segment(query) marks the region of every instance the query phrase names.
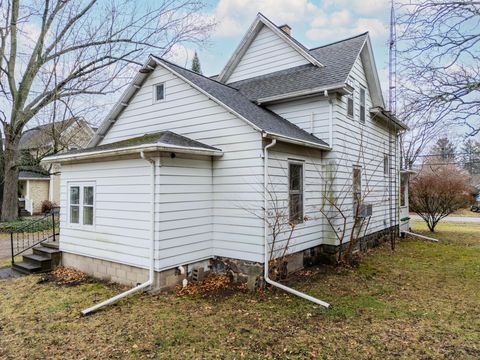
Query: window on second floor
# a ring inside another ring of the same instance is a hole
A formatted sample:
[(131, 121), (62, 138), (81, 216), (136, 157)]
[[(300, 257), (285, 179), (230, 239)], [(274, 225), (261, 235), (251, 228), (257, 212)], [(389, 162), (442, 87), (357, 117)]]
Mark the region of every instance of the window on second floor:
[(357, 166), (353, 167), (352, 179), (352, 183), (353, 203), (353, 212), (355, 217), (359, 215), (360, 207), (362, 199), (361, 182), (361, 167)]
[(347, 96), (347, 116), (351, 118), (355, 117), (354, 116), (354, 105), (353, 94)]
[(154, 102), (156, 102), (161, 101), (165, 99), (165, 84), (163, 83), (158, 84), (154, 85)]
[(389, 163), (390, 163), (388, 154), (384, 154), (384, 175), (389, 175)]
[(360, 91), (360, 122), (365, 123), (366, 115), (366, 93), (364, 88), (361, 88)]

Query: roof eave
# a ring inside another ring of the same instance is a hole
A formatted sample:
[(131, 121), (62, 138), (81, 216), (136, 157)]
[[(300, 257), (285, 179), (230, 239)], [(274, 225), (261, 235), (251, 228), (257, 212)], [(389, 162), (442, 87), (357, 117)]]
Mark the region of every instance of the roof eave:
[(50, 179), (50, 177), (19, 177), (18, 180), (23, 181), (31, 180), (40, 181), (49, 181)]
[(102, 122), (95, 134), (87, 146), (88, 147), (92, 147), (97, 146), (111, 127), (116, 121), (118, 117), (126, 107), (131, 99), (140, 88), (148, 76), (153, 69), (152, 64), (156, 63), (150, 55), (146, 62), (134, 77), (129, 86), (125, 90), (120, 98), (113, 107)]
[(165, 144), (146, 144), (142, 145), (138, 145), (121, 148), (95, 151), (73, 154), (67, 154), (45, 157), (41, 162), (48, 163), (61, 163), (91, 160), (116, 156), (124, 156), (138, 153), (139, 152), (171, 152), (196, 155), (214, 156), (218, 157), (223, 155), (223, 152), (219, 150), (212, 150), (194, 147), (172, 146)]
[(370, 108), (369, 112), (375, 116), (377, 116), (381, 118), (386, 121), (391, 122), (398, 129), (405, 130), (409, 130), (409, 127), (404, 123), (398, 119), (398, 118), (381, 107), (377, 107)]
[(263, 137), (280, 140), (279, 141), (302, 146), (319, 149), (320, 150), (326, 150), (328, 151), (332, 150), (331, 146), (327, 145), (329, 144), (324, 145), (312, 142), (306, 140), (302, 140), (295, 138), (293, 138), (278, 134), (269, 132), (263, 132)]
[(352, 87), (344, 83), (335, 84), (323, 87), (313, 88), (287, 93), (257, 99), (256, 102), (259, 105), (272, 103), (280, 101), (309, 96), (312, 96), (320, 94), (325, 94), (325, 92), (333, 92), (343, 94), (348, 94), (352, 92)]

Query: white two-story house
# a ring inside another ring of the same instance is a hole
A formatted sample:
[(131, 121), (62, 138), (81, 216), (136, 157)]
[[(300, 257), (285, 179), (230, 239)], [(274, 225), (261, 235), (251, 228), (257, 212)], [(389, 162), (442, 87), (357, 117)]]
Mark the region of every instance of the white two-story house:
[[(151, 54), (98, 130), (88, 149), (73, 151), (48, 158), (48, 162), (61, 163), (61, 221), (60, 248), (64, 265), (74, 267), (98, 277), (126, 284), (144, 283), (153, 273), (153, 287), (160, 289), (172, 286), (193, 270), (221, 267), (225, 264), (248, 277), (251, 284), (260, 278), (266, 252), (284, 251), (290, 256), (289, 271), (297, 269), (315, 254), (334, 253), (350, 241), (348, 229), (353, 225), (355, 199), (362, 201), (362, 216), (369, 219), (361, 238), (376, 239), (399, 227), (400, 221), (400, 187), (398, 135), (407, 128), (386, 111), (368, 33), (315, 48), (308, 49), (292, 37), (288, 26), (277, 26), (259, 13), (231, 58), (218, 76), (208, 78)], [(334, 204), (341, 208), (348, 220), (344, 239), (338, 239), (338, 217), (328, 219)], [(276, 237), (276, 249), (271, 250), (273, 226), (271, 220), (278, 214), (285, 227)], [(296, 225), (288, 242), (291, 224)]]

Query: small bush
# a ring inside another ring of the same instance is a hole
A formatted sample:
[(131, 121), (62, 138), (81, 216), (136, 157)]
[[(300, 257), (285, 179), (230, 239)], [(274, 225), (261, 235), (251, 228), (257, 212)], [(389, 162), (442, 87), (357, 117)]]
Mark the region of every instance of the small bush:
[(56, 204), (51, 201), (47, 200), (45, 200), (42, 202), (41, 211), (42, 213), (46, 213), (51, 211), (52, 209), (56, 207)]

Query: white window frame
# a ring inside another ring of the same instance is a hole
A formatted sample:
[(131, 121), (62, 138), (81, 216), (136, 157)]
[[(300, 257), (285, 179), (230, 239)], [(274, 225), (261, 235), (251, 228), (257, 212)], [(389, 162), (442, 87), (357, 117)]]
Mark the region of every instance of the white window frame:
[[(359, 122), (365, 125), (367, 116), (366, 107), (366, 99), (367, 95), (366, 88), (362, 87), (360, 87), (359, 94)], [(363, 107), (364, 120), (362, 122), (362, 105)], [(362, 104), (362, 90), (364, 94), (363, 105)]]
[(362, 167), (357, 165), (353, 165), (352, 170), (352, 191), (353, 215), (354, 219), (356, 215), (356, 208), (357, 210), (356, 202), (357, 198), (356, 196), (357, 192), (354, 190), (356, 190), (354, 173), (357, 169), (359, 172), (359, 187), (358, 191), (359, 195), (358, 202), (359, 200), (358, 207), (359, 208), (360, 208), (362, 204), (363, 189), (362, 186), (362, 177), (363, 169)]
[[(86, 228), (90, 229), (95, 227), (96, 221), (95, 222), (96, 212), (96, 185), (95, 181), (83, 181), (81, 182), (68, 182), (67, 193), (67, 226), (74, 228)], [(93, 205), (86, 205), (93, 208), (93, 219), (92, 224), (84, 224), (83, 214), (83, 210), (85, 206), (84, 201), (84, 187), (93, 187)], [(78, 203), (79, 211), (79, 223), (71, 223), (71, 197), (70, 195), (72, 187), (79, 187), (79, 205)]]
[[(353, 119), (355, 118), (355, 106), (354, 91), (352, 91), (352, 93), (348, 95), (347, 94), (346, 112), (348, 118)], [(352, 102), (352, 113), (351, 116), (348, 112), (348, 103), (350, 99)]]
[(288, 209), (288, 220), (291, 221), (290, 206), (290, 164), (299, 165), (302, 167), (302, 171), (301, 176), (302, 176), (301, 183), (302, 206), (302, 215), (301, 219), (297, 220), (296, 225), (304, 224), (305, 212), (305, 162), (301, 160), (288, 159), (287, 164), (288, 168), (287, 169), (287, 185), (288, 205), (287, 203)]
[(384, 165), (384, 175), (385, 177), (389, 176), (390, 172), (390, 156), (386, 153), (384, 153), (384, 157), (383, 161)]
[[(161, 82), (153, 85), (152, 94), (153, 92), (152, 100), (153, 98), (153, 103), (159, 103), (165, 101), (166, 97), (166, 84), (165, 82)], [(157, 86), (159, 86), (162, 85), (163, 87), (163, 98), (159, 100), (157, 100), (157, 90), (156, 92)]]

